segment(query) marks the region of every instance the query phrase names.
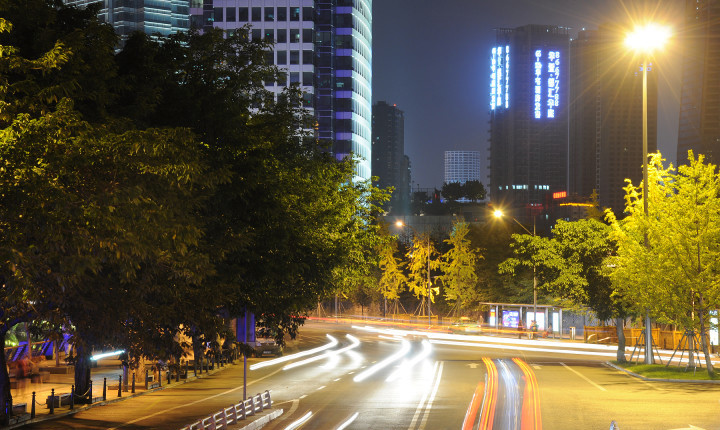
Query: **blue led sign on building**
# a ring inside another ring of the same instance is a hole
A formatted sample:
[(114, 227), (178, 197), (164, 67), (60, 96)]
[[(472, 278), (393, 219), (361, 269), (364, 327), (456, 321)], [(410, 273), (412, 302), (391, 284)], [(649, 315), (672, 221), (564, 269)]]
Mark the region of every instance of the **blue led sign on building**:
[(509, 54), (510, 48), (507, 44), (506, 46), (493, 47), (491, 58), (490, 107), (492, 111), (498, 108), (509, 108), (509, 70), (510, 56)]
[(534, 118), (539, 119), (545, 117), (550, 119), (555, 118), (556, 109), (560, 104), (560, 84), (561, 80), (560, 69), (560, 51), (550, 50), (545, 54), (541, 48), (534, 51)]

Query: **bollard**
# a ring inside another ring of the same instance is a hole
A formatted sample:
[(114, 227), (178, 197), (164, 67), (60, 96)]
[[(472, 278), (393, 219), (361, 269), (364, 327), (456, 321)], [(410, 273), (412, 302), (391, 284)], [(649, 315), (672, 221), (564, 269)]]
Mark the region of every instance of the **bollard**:
[(33, 419), (35, 418), (36, 412), (36, 393), (34, 390), (32, 393), (32, 394), (31, 417), (29, 418)]
[(92, 404), (93, 402), (93, 384), (92, 380), (89, 380), (88, 399), (88, 404)]
[(103, 379), (103, 396), (102, 394), (103, 401), (106, 401), (107, 399), (107, 379), (105, 376)]
[(148, 384), (149, 372), (147, 368), (145, 371), (145, 390), (148, 390)]
[(54, 414), (54, 402), (55, 398), (54, 389), (55, 388), (51, 389), (50, 402), (50, 410), (49, 414), (51, 415)]
[(167, 384), (170, 385), (171, 381), (171, 373), (169, 369), (167, 372)]
[(162, 387), (162, 375), (161, 370), (159, 367), (157, 372), (158, 376), (158, 381), (159, 387)]
[(132, 380), (131, 393), (135, 393), (135, 380), (136, 376), (134, 371), (132, 375)]
[(122, 375), (119, 375), (118, 395), (117, 397), (122, 397)]
[(69, 401), (71, 410), (74, 409), (74, 404), (75, 390), (75, 386), (73, 385), (71, 385), (70, 402)]

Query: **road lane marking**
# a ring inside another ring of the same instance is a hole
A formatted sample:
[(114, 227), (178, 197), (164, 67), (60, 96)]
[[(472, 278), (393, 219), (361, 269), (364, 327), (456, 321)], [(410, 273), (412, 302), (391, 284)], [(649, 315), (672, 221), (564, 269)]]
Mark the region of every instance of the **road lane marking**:
[(440, 362), (440, 366), (437, 373), (436, 382), (429, 400), (427, 404), (425, 409), (423, 418), (419, 427), (418, 430), (424, 430), (427, 422), (432, 405), (440, 384), (444, 362)]
[(574, 373), (589, 383), (602, 391), (607, 391), (605, 388), (599, 385), (580, 373), (574, 369), (573, 369), (562, 362), (559, 363), (566, 368), (568, 370)]
[[(180, 405), (170, 408), (126, 422), (116, 427), (109, 428), (108, 430), (117, 430), (117, 429), (155, 416), (164, 414), (177, 409), (184, 408), (221, 396), (243, 389), (243, 385), (238, 386), (238, 387), (207, 397), (188, 403)], [(255, 383), (275, 375), (281, 371), (281, 368), (269, 374), (247, 383), (246, 386), (249, 386)], [(176, 387), (168, 387), (172, 389)]]
[(327, 387), (324, 385), (319, 387), (315, 390), (321, 390)]
[(298, 399), (293, 399), (291, 408), (289, 409), (287, 413), (285, 413), (277, 419), (277, 422), (280, 422), (286, 419), (291, 416), (298, 409), (300, 401), (303, 398), (307, 396), (303, 395)]
[(299, 399), (303, 399), (307, 397), (306, 393), (305, 395), (300, 396)]
[(342, 378), (338, 378), (334, 379), (334, 382), (340, 381), (341, 379)]
[(343, 430), (349, 426), (359, 415), (358, 411), (357, 413), (356, 411), (351, 417), (340, 425), (336, 430)]
[(308, 411), (307, 413), (297, 420), (292, 423), (287, 427), (286, 426), (285, 430), (294, 430), (298, 428), (310, 419), (312, 415), (312, 411)]
[[(423, 395), (419, 404), (416, 410), (408, 430), (413, 430), (422, 411), (429, 393), (426, 391)], [(435, 377), (435, 375), (439, 366), (439, 362), (436, 361), (434, 365), (432, 375), (431, 384)]]

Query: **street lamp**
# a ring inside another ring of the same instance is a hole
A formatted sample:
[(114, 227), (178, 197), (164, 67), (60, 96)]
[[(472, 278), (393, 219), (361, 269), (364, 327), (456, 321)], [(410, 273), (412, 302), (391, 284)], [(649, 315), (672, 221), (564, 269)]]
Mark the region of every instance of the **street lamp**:
[[(536, 266), (533, 261), (533, 317), (536, 324), (537, 324), (537, 287)], [(534, 237), (536, 236), (536, 218), (533, 214), (533, 229), (532, 233), (522, 224), (515, 218), (511, 216), (512, 219), (526, 231), (526, 232)], [(494, 210), (493, 215), (497, 218), (502, 218), (505, 214), (500, 210)]]
[[(427, 238), (427, 300), (428, 322), (430, 327), (432, 325), (431, 320), (431, 301), (430, 297), (431, 291), (430, 268), (430, 236), (428, 233)], [(417, 231), (411, 226), (407, 226), (402, 220), (396, 221), (396, 226), (400, 228), (406, 227), (410, 227), (413, 231), (416, 237), (419, 236)]]
[[(670, 28), (652, 23), (639, 27), (632, 32), (628, 34), (625, 40), (626, 45), (642, 57), (643, 85), (642, 113), (643, 165), (643, 206), (645, 218), (648, 216), (648, 190), (649, 186), (648, 175), (648, 133), (647, 102), (647, 71), (650, 58), (653, 52), (662, 48), (670, 37)], [(649, 311), (646, 311), (645, 332), (645, 360), (646, 364), (653, 364), (651, 323)], [(644, 232), (644, 242), (646, 249), (648, 246), (648, 240), (647, 231)]]

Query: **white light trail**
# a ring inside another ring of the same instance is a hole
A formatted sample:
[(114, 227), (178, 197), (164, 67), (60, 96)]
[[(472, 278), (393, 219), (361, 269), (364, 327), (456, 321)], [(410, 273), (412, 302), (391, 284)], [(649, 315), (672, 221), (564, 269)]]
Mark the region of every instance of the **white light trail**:
[(326, 333), (326, 336), (330, 339), (329, 343), (320, 347), (298, 353), (289, 355), (271, 360), (265, 361), (251, 365), (249, 370), (253, 370), (261, 368), (288, 361), (305, 356), (317, 353), (336, 346), (339, 342), (332, 336)]
[(356, 412), (346, 421), (339, 426), (336, 430), (343, 430), (349, 426), (359, 415), (359, 414), (360, 413)]
[(312, 416), (312, 412), (310, 411), (303, 416), (289, 425), (289, 426), (284, 429), (287, 430), (294, 430), (298, 428), (308, 420)]
[[(554, 349), (548, 348), (537, 348), (518, 346), (513, 346), (511, 350), (516, 350), (540, 352), (545, 352), (561, 354), (572, 354), (579, 355), (600, 356), (615, 357), (616, 353), (597, 352), (589, 351), (577, 351), (558, 348)], [(430, 340), (431, 344), (438, 344), (460, 346), (467, 346), (480, 348), (497, 349), (502, 349), (507, 350), (509, 345), (495, 344), (482, 344), (475, 342), (467, 342), (443, 340)]]
[(287, 370), (306, 364), (326, 358), (332, 357), (355, 348), (360, 345), (360, 341), (352, 335), (347, 334), (346, 337), (352, 341), (352, 344), (343, 348), (336, 350), (327, 352), (321, 355), (313, 357), (297, 362), (292, 363), (284, 367), (283, 370)]
[(414, 357), (409, 361), (405, 362), (394, 372), (386, 379), (386, 382), (390, 382), (398, 378), (401, 374), (409, 372), (417, 363), (429, 356), (432, 350), (432, 346), (428, 340), (422, 340), (423, 350)]
[(91, 360), (97, 361), (103, 358), (119, 355), (125, 352), (124, 350), (119, 350), (117, 351), (116, 351), (105, 353), (98, 354), (91, 357)]
[(411, 345), (409, 341), (403, 339), (401, 349), (396, 353), (377, 363), (355, 376), (353, 379), (356, 382), (360, 382), (387, 366), (393, 362), (401, 358), (407, 354), (410, 350)]

